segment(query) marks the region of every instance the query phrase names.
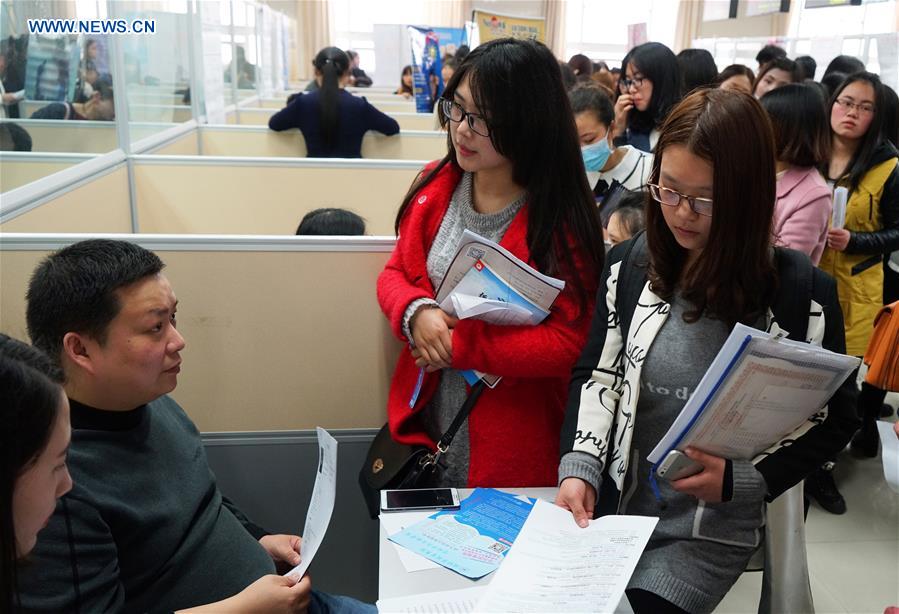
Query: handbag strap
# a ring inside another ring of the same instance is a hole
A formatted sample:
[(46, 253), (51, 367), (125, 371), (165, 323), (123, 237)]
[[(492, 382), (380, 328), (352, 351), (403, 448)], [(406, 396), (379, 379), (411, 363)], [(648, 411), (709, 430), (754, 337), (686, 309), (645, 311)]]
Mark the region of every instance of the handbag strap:
[(486, 386), (484, 380), (479, 380), (471, 389), (465, 401), (449, 427), (437, 444), (437, 450), (434, 460), (436, 461), (440, 456), (446, 452), (457, 432), (465, 420), (471, 412), (475, 404)]

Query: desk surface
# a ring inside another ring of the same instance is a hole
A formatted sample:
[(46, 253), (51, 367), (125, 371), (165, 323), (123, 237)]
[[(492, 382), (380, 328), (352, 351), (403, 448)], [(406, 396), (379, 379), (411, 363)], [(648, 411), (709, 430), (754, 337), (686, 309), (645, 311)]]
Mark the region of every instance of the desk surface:
[[(489, 574), (477, 581), (472, 580), (445, 568), (424, 570), (415, 572), (406, 572), (392, 544), (388, 541), (386, 532), (380, 526), (379, 553), (379, 599), (384, 599), (422, 593), (469, 588), (476, 586), (483, 586), (489, 583), (494, 574)], [(505, 491), (543, 499), (553, 502), (558, 488), (548, 487), (544, 488), (500, 489)], [(473, 490), (460, 488), (460, 495), (463, 499), (470, 495)]]

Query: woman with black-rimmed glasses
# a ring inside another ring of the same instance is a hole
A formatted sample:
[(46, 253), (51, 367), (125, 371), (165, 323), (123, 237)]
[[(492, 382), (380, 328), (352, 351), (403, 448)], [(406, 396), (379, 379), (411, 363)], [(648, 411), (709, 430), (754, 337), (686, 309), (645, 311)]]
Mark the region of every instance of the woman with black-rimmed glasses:
[(618, 87), (618, 96), (615, 106), (615, 146), (631, 145), (643, 151), (653, 152), (658, 137), (658, 130), (670, 110), (681, 98), (681, 73), (675, 54), (662, 43), (648, 42), (634, 48), (623, 58)]
[[(802, 253), (772, 246), (771, 227), (775, 202), (774, 139), (766, 114), (758, 102), (746, 93), (704, 88), (689, 95), (674, 108), (661, 129), (645, 204), (646, 233), (614, 247), (608, 253), (588, 342), (572, 373), (567, 410), (562, 432), (557, 504), (571, 511), (582, 528), (593, 516), (616, 513), (659, 517), (659, 521), (629, 583), (626, 593), (635, 614), (711, 613), (743, 571), (764, 537), (765, 503), (796, 485), (826, 457), (846, 444), (854, 428), (851, 382), (830, 399), (828, 416), (817, 415), (753, 460), (721, 458), (697, 449), (685, 449), (699, 473), (671, 481), (654, 477), (654, 466), (647, 458), (678, 416), (737, 321), (762, 330), (790, 330), (791, 336), (839, 352), (843, 351), (843, 328), (834, 283)], [(805, 291), (796, 288), (798, 279), (807, 279)]]
[[(884, 258), (899, 247), (899, 153), (883, 135), (887, 94), (878, 76), (868, 72), (858, 72), (847, 77), (834, 93), (830, 106), (830, 119), (832, 155), (821, 170), (830, 185), (849, 189), (845, 226), (829, 230), (825, 249), (819, 266), (835, 278), (845, 321), (847, 355), (863, 356), (873, 329), (874, 319), (883, 304)], [(862, 456), (873, 457), (877, 455), (879, 441), (876, 423), (886, 392), (863, 383), (857, 407), (864, 424), (852, 443), (852, 450)], [(833, 479), (833, 462), (829, 462), (806, 481), (806, 492), (832, 513), (839, 514), (846, 512), (846, 504)]]
[[(576, 128), (557, 61), (546, 46), (532, 41), (500, 39), (480, 45), (467, 56), (448, 83), (438, 108), (442, 125), (448, 128), (448, 155), (426, 166), (403, 200), (396, 219), (397, 245), (377, 283), (378, 300), (396, 336), (410, 346), (400, 354), (393, 376), (388, 401), (389, 433), (399, 443), (433, 448), (465, 401), (469, 388), (461, 372), (470, 369), (502, 377), (496, 387), (484, 389), (445, 456), (447, 486), (554, 486), (558, 456), (558, 439), (570, 370), (585, 341), (604, 250), (594, 200), (586, 179)], [(546, 319), (537, 326), (500, 326), (473, 319), (457, 320), (441, 310), (433, 298), (461, 242), (466, 229), (496, 242), (543, 273), (563, 279), (566, 284)]]

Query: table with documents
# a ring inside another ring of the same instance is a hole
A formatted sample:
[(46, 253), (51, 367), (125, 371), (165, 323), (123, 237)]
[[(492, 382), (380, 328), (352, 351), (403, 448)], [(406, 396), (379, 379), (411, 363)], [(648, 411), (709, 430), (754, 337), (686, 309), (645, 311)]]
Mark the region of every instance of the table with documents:
[[(463, 612), (459, 590), (485, 588), (496, 576), (496, 572), (475, 581), (442, 567), (423, 568), (419, 571), (407, 572), (394, 544), (389, 541), (387, 532), (381, 524), (379, 544), (379, 600), (395, 599), (425, 593), (432, 593), (434, 598), (426, 607), (421, 606), (407, 611), (426, 612), (436, 614), (444, 612)], [(555, 498), (557, 488), (522, 488), (501, 490), (553, 502)], [(624, 597), (615, 612), (623, 614), (633, 612)], [(475, 602), (482, 596), (474, 589), (468, 598)], [(459, 489), (463, 499), (471, 494), (473, 490)]]

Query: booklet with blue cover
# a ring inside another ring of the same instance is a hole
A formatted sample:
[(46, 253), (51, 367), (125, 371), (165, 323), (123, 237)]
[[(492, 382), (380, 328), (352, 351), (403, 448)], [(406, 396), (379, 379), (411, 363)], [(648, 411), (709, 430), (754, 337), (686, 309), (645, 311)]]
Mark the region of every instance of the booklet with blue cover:
[(391, 537), (390, 540), (466, 577), (478, 579), (496, 570), (516, 539), (536, 500), (498, 491), (494, 489), (476, 489), (462, 504), (458, 511), (451, 510), (439, 512)]

